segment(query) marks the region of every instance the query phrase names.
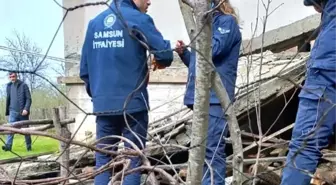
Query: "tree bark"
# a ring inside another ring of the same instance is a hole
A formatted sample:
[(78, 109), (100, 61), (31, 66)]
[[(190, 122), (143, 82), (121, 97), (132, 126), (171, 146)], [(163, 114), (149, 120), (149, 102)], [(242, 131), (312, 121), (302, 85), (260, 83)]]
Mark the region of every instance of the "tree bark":
[[(53, 122), (56, 132), (56, 134), (66, 139), (70, 139), (71, 137), (71, 135), (66, 126), (62, 126), (60, 121), (61, 119), (61, 115), (64, 119), (65, 115), (64, 109), (61, 109), (61, 112), (59, 108), (53, 108)], [(60, 141), (60, 146), (59, 144), (60, 151), (62, 154), (60, 157), (59, 161), (61, 166), (60, 167), (60, 176), (63, 177), (67, 177), (68, 171), (69, 171), (70, 163), (69, 165), (70, 159), (70, 155), (69, 148), (66, 148), (67, 143)]]
[[(211, 84), (211, 87), (215, 90), (216, 94), (222, 105), (223, 111), (226, 111), (226, 116), (232, 141), (234, 157), (232, 161), (232, 165), (234, 169), (232, 185), (241, 185), (245, 179), (242, 174), (243, 170), (243, 149), (240, 130), (238, 122), (226, 90), (218, 74), (207, 61), (212, 61), (211, 50), (209, 51), (211, 47), (211, 24), (207, 23), (208, 25), (198, 37), (195, 42), (190, 44), (192, 48), (197, 48), (198, 51), (202, 52), (207, 59), (205, 59), (197, 53), (196, 70), (195, 100), (192, 129), (191, 147), (201, 143), (205, 145), (208, 123), (208, 117), (209, 107), (203, 105), (209, 105), (209, 92), (210, 90), (207, 84)], [(204, 24), (204, 14), (208, 9), (209, 5), (203, 0), (195, 0), (194, 9), (187, 5), (181, 0), (179, 0), (180, 8), (190, 40), (194, 38)], [(188, 168), (187, 184), (201, 184), (202, 173), (204, 161), (199, 159), (205, 159), (205, 148), (202, 146), (190, 151), (189, 155)], [(196, 15), (197, 27), (195, 22), (193, 12)], [(212, 73), (212, 74), (209, 80), (209, 74)], [(189, 179), (193, 179), (192, 183)]]
[(192, 129), (191, 138), (191, 148), (189, 152), (188, 168), (187, 183), (189, 185), (201, 185), (203, 174), (203, 168), (205, 156), (205, 151), (207, 132), (208, 128), (209, 110), (209, 100), (211, 84), (211, 70), (213, 70), (209, 62), (206, 61), (211, 61), (211, 39), (212, 34), (211, 29), (212, 26), (209, 21), (205, 22), (205, 20), (212, 20), (210, 19), (205, 19), (205, 12), (209, 11), (210, 3), (205, 0), (194, 0), (195, 5), (194, 9), (196, 20), (196, 34), (200, 31), (205, 24), (205, 26), (196, 39), (196, 48), (200, 53), (196, 52), (196, 63), (194, 108)]
[(220, 78), (218, 73), (214, 72), (212, 76), (212, 86), (216, 94), (216, 95), (220, 101), (223, 111), (225, 111), (225, 116), (229, 127), (230, 135), (232, 141), (233, 153), (232, 168), (233, 166), (233, 180), (231, 184), (234, 185), (241, 185), (245, 179), (242, 173), (243, 173), (243, 151), (240, 128), (231, 102), (229, 98), (228, 94)]
[[(182, 14), (186, 29), (189, 36), (190, 42), (195, 36), (196, 30), (196, 26), (194, 17), (192, 8), (184, 3), (183, 2), (182, 0), (179, 0), (180, 9)], [(192, 42), (191, 45), (192, 48), (196, 48), (196, 42)]]

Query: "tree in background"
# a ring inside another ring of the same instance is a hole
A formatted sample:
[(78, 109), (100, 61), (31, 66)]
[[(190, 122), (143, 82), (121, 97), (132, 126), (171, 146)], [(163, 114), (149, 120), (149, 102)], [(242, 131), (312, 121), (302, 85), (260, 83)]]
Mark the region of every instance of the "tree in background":
[[(13, 36), (9, 38), (7, 37), (5, 38), (7, 47), (12, 48), (20, 51), (9, 51), (9, 54), (1, 57), (1, 65), (9, 69), (18, 70), (25, 70), (34, 71), (43, 58), (35, 54), (41, 54), (42, 49), (37, 46), (34, 42), (23, 33), (21, 34), (14, 30), (13, 32)], [(46, 83), (36, 75), (28, 73), (19, 73), (19, 78), (23, 81), (28, 84), (32, 92), (37, 89), (45, 86)], [(48, 65), (47, 61), (44, 61), (39, 67), (36, 71), (37, 74), (41, 74), (46, 72)]]
[[(56, 86), (61, 92), (65, 92), (65, 85), (55, 83), (55, 77), (49, 78), (52, 71), (56, 73), (60, 76), (65, 76), (65, 70), (64, 63), (57, 63), (56, 66), (48, 62), (50, 61), (43, 61), (43, 64), (39, 65), (43, 58), (44, 54), (40, 48), (28, 37), (24, 33), (20, 33), (14, 29), (12, 37), (5, 37), (6, 45), (10, 50), (6, 53), (0, 56), (0, 66), (7, 69), (25, 71), (34, 71), (38, 65), (39, 66), (36, 73), (46, 78)], [(34, 74), (26, 73), (18, 73), (19, 78), (26, 83), (29, 87), (31, 91), (33, 101), (32, 104), (32, 112), (31, 119), (44, 119), (44, 117), (41, 117), (39, 113), (42, 109), (50, 109), (58, 106), (65, 105), (66, 99), (48, 82), (38, 76)], [(5, 94), (6, 96), (5, 88), (5, 84), (0, 84), (0, 124), (5, 122)]]

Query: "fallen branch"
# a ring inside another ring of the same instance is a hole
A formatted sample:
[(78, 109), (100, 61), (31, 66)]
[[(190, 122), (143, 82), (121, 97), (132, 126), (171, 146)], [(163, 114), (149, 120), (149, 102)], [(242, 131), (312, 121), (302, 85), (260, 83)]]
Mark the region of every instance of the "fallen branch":
[[(280, 130), (268, 136), (264, 137), (263, 138), (261, 142), (262, 142), (262, 143), (267, 141), (277, 136), (278, 135), (279, 135), (293, 128), (294, 124), (290, 124), (292, 125), (289, 125), (284, 128), (283, 128)], [(245, 152), (249, 150), (258, 145), (255, 141), (254, 143), (248, 146), (243, 149), (243, 152)], [(233, 154), (227, 157), (228, 160), (229, 158), (229, 160), (233, 158), (234, 156)]]
[(0, 160), (0, 164), (6, 164), (18, 162), (29, 160), (35, 159), (39, 157), (40, 156), (51, 154), (54, 152), (43, 152), (45, 153), (34, 154), (21, 157), (15, 157), (7, 159), (4, 159)]
[[(7, 123), (0, 126), (8, 127), (12, 127), (16, 128), (21, 127), (35, 125), (51, 125), (53, 124), (53, 120), (47, 119), (44, 119), (40, 120), (31, 120), (19, 121), (11, 123)], [(73, 117), (72, 119), (68, 119), (62, 120), (59, 122), (63, 125), (74, 123), (75, 123), (75, 119)]]

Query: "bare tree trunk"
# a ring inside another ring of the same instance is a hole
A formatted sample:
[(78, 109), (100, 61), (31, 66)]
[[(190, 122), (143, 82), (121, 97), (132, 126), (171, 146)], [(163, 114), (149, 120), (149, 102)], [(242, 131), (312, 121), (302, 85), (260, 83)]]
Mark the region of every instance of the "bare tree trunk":
[[(62, 116), (64, 120), (65, 114), (65, 109), (61, 109), (61, 114), (59, 108), (54, 108), (52, 109), (53, 117), (53, 122), (56, 132), (57, 135), (62, 137), (66, 139), (70, 139), (71, 137), (71, 135), (69, 131), (68, 130), (66, 125), (62, 126), (61, 123), (61, 116)], [(60, 176), (63, 177), (67, 177), (67, 172), (68, 174), (70, 164), (69, 163), (70, 157), (69, 148), (66, 148), (67, 143), (60, 141), (60, 146), (59, 144), (60, 151), (62, 154), (60, 157)]]
[[(192, 8), (184, 3), (183, 2), (182, 0), (179, 0), (180, 9), (183, 17), (187, 32), (188, 32), (189, 38), (191, 41), (195, 36), (196, 30), (196, 26), (193, 14), (193, 12)], [(196, 48), (196, 42), (192, 42), (191, 45), (192, 48)]]
[[(208, 117), (209, 107), (203, 105), (209, 105), (209, 83), (215, 91), (217, 96), (220, 101), (224, 111), (226, 111), (226, 119), (228, 123), (232, 141), (234, 157), (232, 161), (233, 171), (233, 178), (232, 185), (241, 185), (245, 179), (242, 174), (243, 170), (243, 150), (240, 130), (236, 115), (226, 90), (217, 72), (212, 67), (208, 61), (212, 62), (211, 51), (208, 50), (211, 48), (211, 23), (207, 21), (207, 25), (202, 32), (190, 46), (196, 49), (203, 54), (203, 57), (197, 53), (196, 70), (195, 101), (192, 130), (191, 146), (203, 145), (190, 151), (188, 165), (188, 175), (187, 184), (201, 184), (202, 174), (205, 155), (205, 144), (208, 125)], [(179, 0), (180, 8), (190, 40), (194, 39), (197, 34), (205, 23), (204, 14), (208, 9), (209, 5), (201, 0), (194, 1), (195, 5), (194, 12), (196, 16), (197, 28), (194, 20), (192, 8), (188, 5), (184, 4), (183, 0)]]
[(196, 34), (203, 28), (202, 32), (199, 35), (196, 39), (196, 48), (200, 53), (197, 52), (196, 57), (195, 98), (194, 104), (193, 125), (192, 123), (191, 145), (191, 150), (189, 150), (188, 170), (187, 181), (187, 185), (200, 185), (202, 180), (203, 174), (203, 168), (205, 156), (205, 149), (208, 126), (209, 112), (209, 100), (211, 84), (211, 73), (212, 69), (210, 63), (207, 61), (211, 61), (211, 26), (212, 28), (211, 22), (204, 20), (212, 20), (204, 18), (205, 12), (209, 11), (210, 3), (205, 0), (195, 0), (195, 5), (194, 9), (196, 17)]
[(223, 111), (227, 112), (226, 113), (225, 116), (229, 127), (230, 135), (232, 141), (233, 151), (233, 156), (234, 156), (232, 161), (233, 173), (233, 180), (231, 184), (232, 185), (241, 185), (245, 179), (242, 173), (243, 173), (243, 151), (240, 128), (231, 102), (229, 98), (228, 94), (218, 74), (219, 73), (214, 72), (212, 76), (212, 86), (217, 96), (220, 101)]

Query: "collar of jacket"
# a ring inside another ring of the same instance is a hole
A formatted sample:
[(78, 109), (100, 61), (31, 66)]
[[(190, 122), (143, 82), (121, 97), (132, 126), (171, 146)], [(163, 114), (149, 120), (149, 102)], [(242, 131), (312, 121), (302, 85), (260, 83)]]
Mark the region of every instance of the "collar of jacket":
[[(22, 82), (22, 81), (18, 79), (17, 82), (18, 87)], [(9, 86), (13, 84), (14, 83), (10, 82), (8, 84)]]
[(133, 8), (140, 11), (139, 9), (136, 5), (133, 0), (120, 0), (118, 1), (112, 1), (111, 4), (112, 5), (115, 3), (120, 3), (121, 6), (125, 6)]
[(212, 16), (214, 16), (212, 18), (214, 22), (218, 17), (222, 15), (227, 15), (223, 13), (223, 12), (219, 10), (215, 10), (212, 12)]

